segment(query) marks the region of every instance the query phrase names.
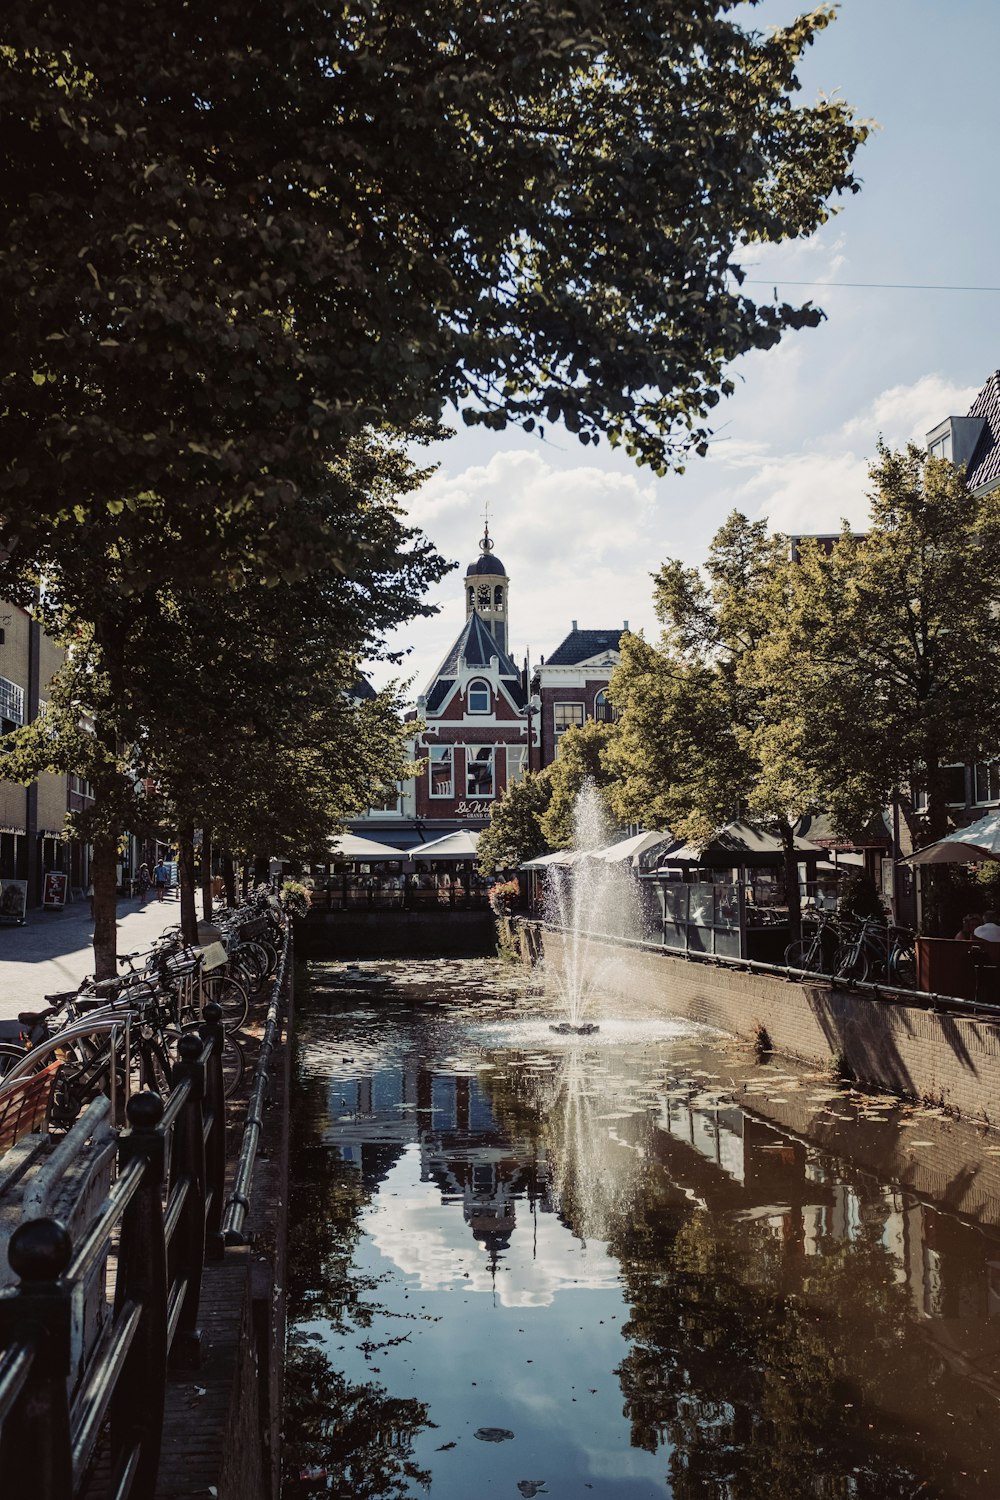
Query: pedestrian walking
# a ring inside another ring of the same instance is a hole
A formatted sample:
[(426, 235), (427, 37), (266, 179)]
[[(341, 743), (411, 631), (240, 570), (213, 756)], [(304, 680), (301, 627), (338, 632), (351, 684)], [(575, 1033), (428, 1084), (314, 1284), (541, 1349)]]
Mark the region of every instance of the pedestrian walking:
[(148, 865), (144, 861), (140, 866), (137, 875), (137, 889), (140, 901), (140, 905), (144, 905), (146, 897), (151, 881), (150, 873)]
[(157, 893), (158, 900), (162, 902), (170, 882), (170, 870), (161, 858), (153, 872), (153, 880)]

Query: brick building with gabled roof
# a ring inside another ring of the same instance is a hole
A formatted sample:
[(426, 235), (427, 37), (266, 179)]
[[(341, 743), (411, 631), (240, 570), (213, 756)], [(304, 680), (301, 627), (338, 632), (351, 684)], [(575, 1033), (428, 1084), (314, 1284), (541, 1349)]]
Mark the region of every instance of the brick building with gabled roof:
[(570, 633), (539, 666), (538, 677), (541, 706), (541, 766), (550, 764), (558, 754), (559, 740), (567, 728), (581, 725), (588, 719), (611, 723), (616, 715), (606, 693), (612, 672), (620, 660), (620, 637), (628, 628), (627, 620), (620, 628), (598, 629), (580, 629), (574, 619)]
[(466, 623), (417, 702), (414, 718), (426, 725), (414, 749), (417, 756), (428, 763), (414, 785), (415, 820), (428, 840), (459, 828), (480, 829), (486, 825), (494, 802), (512, 781), (520, 778), (528, 767), (529, 722), (525, 676), (507, 652), (509, 580), (487, 531), (480, 544), (480, 557), (468, 567), (465, 578)]

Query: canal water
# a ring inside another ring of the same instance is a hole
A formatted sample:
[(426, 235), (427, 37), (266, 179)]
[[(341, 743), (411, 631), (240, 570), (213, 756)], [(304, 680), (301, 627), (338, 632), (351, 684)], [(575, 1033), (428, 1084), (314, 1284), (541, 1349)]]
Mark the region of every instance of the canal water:
[[(937, 1110), (859, 1095), (821, 1075), (756, 1058), (748, 1048), (686, 1021), (603, 1022), (598, 1035), (567, 1039), (549, 1031), (550, 1006), (520, 971), (491, 961), (315, 964), (299, 1007), (291, 1207), (285, 1497), (473, 1499), (485, 1496), (703, 1500), (918, 1500), (1000, 1496), (1000, 1233), (987, 1189), (999, 1170), (1000, 1140), (958, 1128)], [(955, 1209), (976, 1199), (978, 1223)]]

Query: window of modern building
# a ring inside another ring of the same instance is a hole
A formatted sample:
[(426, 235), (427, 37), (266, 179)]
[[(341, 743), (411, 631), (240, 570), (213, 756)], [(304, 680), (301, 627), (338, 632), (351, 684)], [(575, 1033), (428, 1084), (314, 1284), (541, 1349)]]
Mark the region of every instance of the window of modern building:
[(585, 707), (583, 703), (557, 702), (553, 706), (555, 735), (558, 737), (571, 727), (578, 727), (583, 725), (585, 721)]
[(24, 692), (23, 688), (4, 677), (0, 677), (0, 733), (6, 733), (24, 724)]
[(430, 746), (429, 761), (430, 796), (440, 798), (452, 797), (454, 793), (453, 762), (453, 746)]
[(508, 746), (506, 751), (507, 769), (507, 786), (523, 779), (527, 769), (527, 745), (520, 746)]
[(942, 434), (931, 443), (929, 449), (930, 456), (940, 459), (951, 460), (953, 451), (952, 442), (952, 433), (950, 429)]
[(495, 795), (494, 784), (494, 746), (469, 746), (466, 751), (466, 796), (473, 799), (491, 798)]
[(611, 723), (616, 721), (618, 716), (617, 711), (608, 699), (606, 691), (602, 689), (595, 695), (594, 714), (596, 722)]
[(977, 763), (974, 769), (975, 800), (976, 804), (981, 805), (1000, 803), (1000, 760)]
[(467, 696), (468, 710), (471, 713), (489, 713), (491, 709), (491, 691), (488, 683), (480, 679), (469, 684)]

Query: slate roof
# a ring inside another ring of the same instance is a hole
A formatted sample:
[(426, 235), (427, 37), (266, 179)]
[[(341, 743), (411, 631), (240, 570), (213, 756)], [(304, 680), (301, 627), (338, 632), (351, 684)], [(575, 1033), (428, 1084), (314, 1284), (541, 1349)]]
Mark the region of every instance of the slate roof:
[(620, 638), (624, 632), (620, 629), (608, 630), (573, 630), (546, 659), (545, 665), (575, 665), (599, 655), (606, 651), (618, 651)]
[(358, 701), (374, 699), (378, 694), (370, 682), (362, 673), (358, 678), (348, 690), (348, 696)]
[(1000, 371), (995, 371), (989, 378), (968, 412), (968, 416), (984, 418), (986, 425), (967, 466), (966, 483), (970, 490), (977, 490), (983, 487), (991, 487), (1000, 481)]
[(459, 661), (463, 658), (468, 666), (488, 668), (493, 655), (499, 658), (499, 674), (506, 692), (519, 708), (523, 708), (526, 701), (519, 670), (513, 660), (498, 644), (478, 613), (473, 613), (437, 671), (427, 696), (426, 710), (429, 715), (440, 708), (452, 692), (459, 673)]

